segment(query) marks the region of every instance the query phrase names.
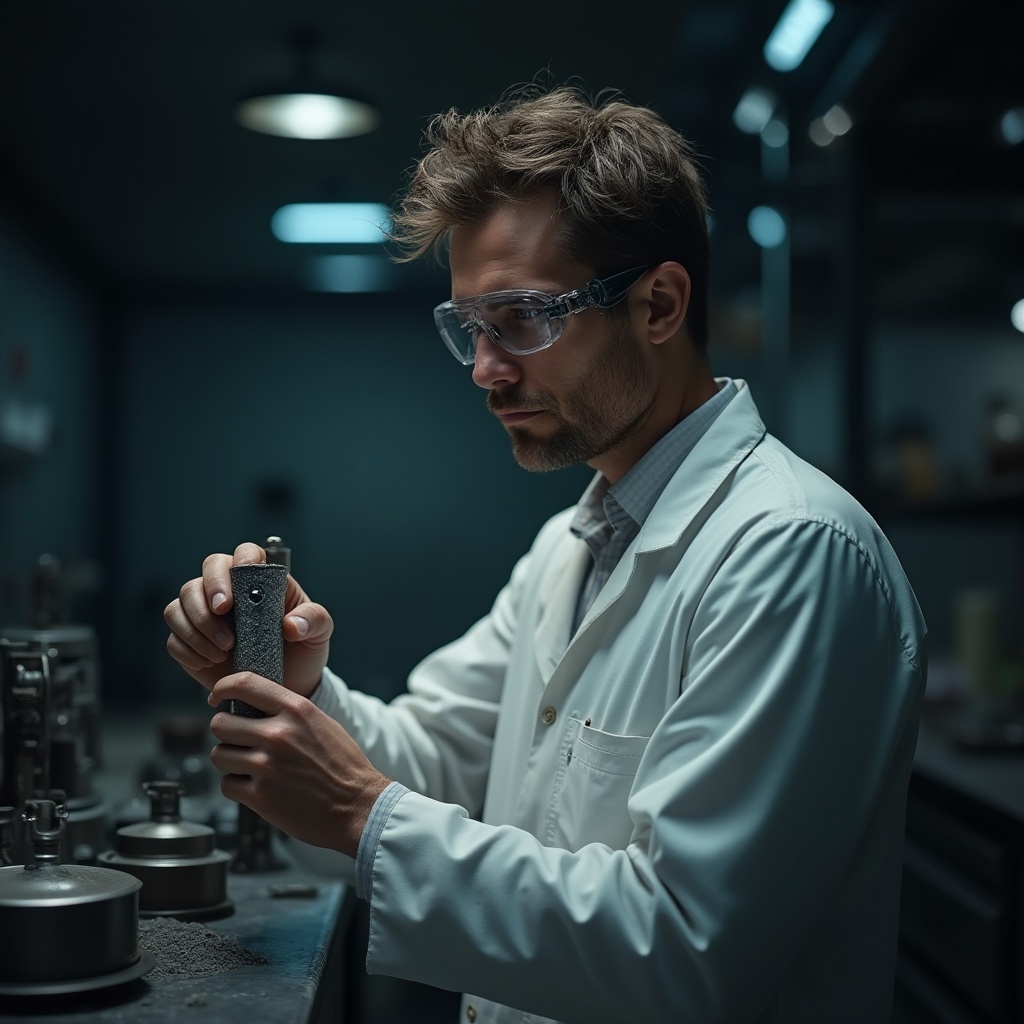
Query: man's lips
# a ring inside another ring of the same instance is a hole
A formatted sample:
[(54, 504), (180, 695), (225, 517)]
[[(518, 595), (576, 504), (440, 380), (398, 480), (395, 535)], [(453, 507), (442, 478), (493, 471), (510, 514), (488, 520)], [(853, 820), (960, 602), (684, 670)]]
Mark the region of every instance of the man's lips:
[(504, 425), (512, 425), (524, 422), (539, 414), (544, 410), (539, 409), (535, 410), (495, 410), (495, 413)]

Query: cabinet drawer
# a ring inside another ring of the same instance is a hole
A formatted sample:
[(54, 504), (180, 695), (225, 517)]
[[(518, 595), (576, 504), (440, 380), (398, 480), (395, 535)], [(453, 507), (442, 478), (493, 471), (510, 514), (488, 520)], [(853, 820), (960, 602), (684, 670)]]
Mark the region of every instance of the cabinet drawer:
[(1010, 958), (1009, 910), (1003, 892), (983, 884), (940, 859), (908, 837), (905, 847), (901, 920), (901, 943), (942, 974), (945, 982), (997, 1021), (1007, 1021), (1011, 1012), (1007, 1005), (1008, 980), (1006, 973)]

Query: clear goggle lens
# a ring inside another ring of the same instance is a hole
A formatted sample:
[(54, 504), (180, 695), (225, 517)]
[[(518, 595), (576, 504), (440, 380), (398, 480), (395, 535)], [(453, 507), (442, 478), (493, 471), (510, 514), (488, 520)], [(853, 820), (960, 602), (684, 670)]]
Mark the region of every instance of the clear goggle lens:
[(468, 366), (475, 361), (477, 343), (482, 333), (511, 354), (520, 355), (530, 354), (550, 346), (562, 333), (564, 322), (562, 318), (550, 318), (545, 307), (553, 301), (550, 295), (526, 291), (501, 293), (475, 298), (472, 303), (447, 302), (435, 309), (435, 321), (438, 329), (448, 347), (460, 362)]
[(525, 355), (548, 348), (563, 332), (565, 318), (590, 308), (610, 309), (624, 298), (631, 288), (655, 264), (638, 267), (589, 282), (584, 288), (557, 295), (531, 290), (507, 290), (443, 303), (434, 309), (435, 323), (447, 346), (461, 363), (469, 365), (475, 362), (477, 346), (482, 333), (512, 355)]

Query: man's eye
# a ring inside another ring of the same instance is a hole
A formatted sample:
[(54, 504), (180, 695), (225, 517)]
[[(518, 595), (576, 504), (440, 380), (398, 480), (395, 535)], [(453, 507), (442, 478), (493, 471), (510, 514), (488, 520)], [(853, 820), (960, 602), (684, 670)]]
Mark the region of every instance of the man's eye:
[(513, 318), (523, 320), (528, 320), (539, 317), (543, 315), (543, 310), (533, 306), (524, 306), (520, 307), (510, 307), (509, 313)]

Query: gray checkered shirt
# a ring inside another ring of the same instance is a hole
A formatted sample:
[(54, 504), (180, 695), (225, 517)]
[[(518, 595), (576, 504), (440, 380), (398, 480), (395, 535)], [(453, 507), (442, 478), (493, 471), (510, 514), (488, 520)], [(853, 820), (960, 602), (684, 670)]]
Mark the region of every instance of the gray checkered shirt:
[(717, 394), (687, 416), (659, 441), (611, 488), (603, 474), (597, 474), (582, 496), (570, 527), (572, 533), (587, 543), (594, 560), (580, 590), (573, 626), (573, 634), (628, 546), (636, 536), (666, 485), (692, 449), (738, 390), (734, 382), (728, 378)]

